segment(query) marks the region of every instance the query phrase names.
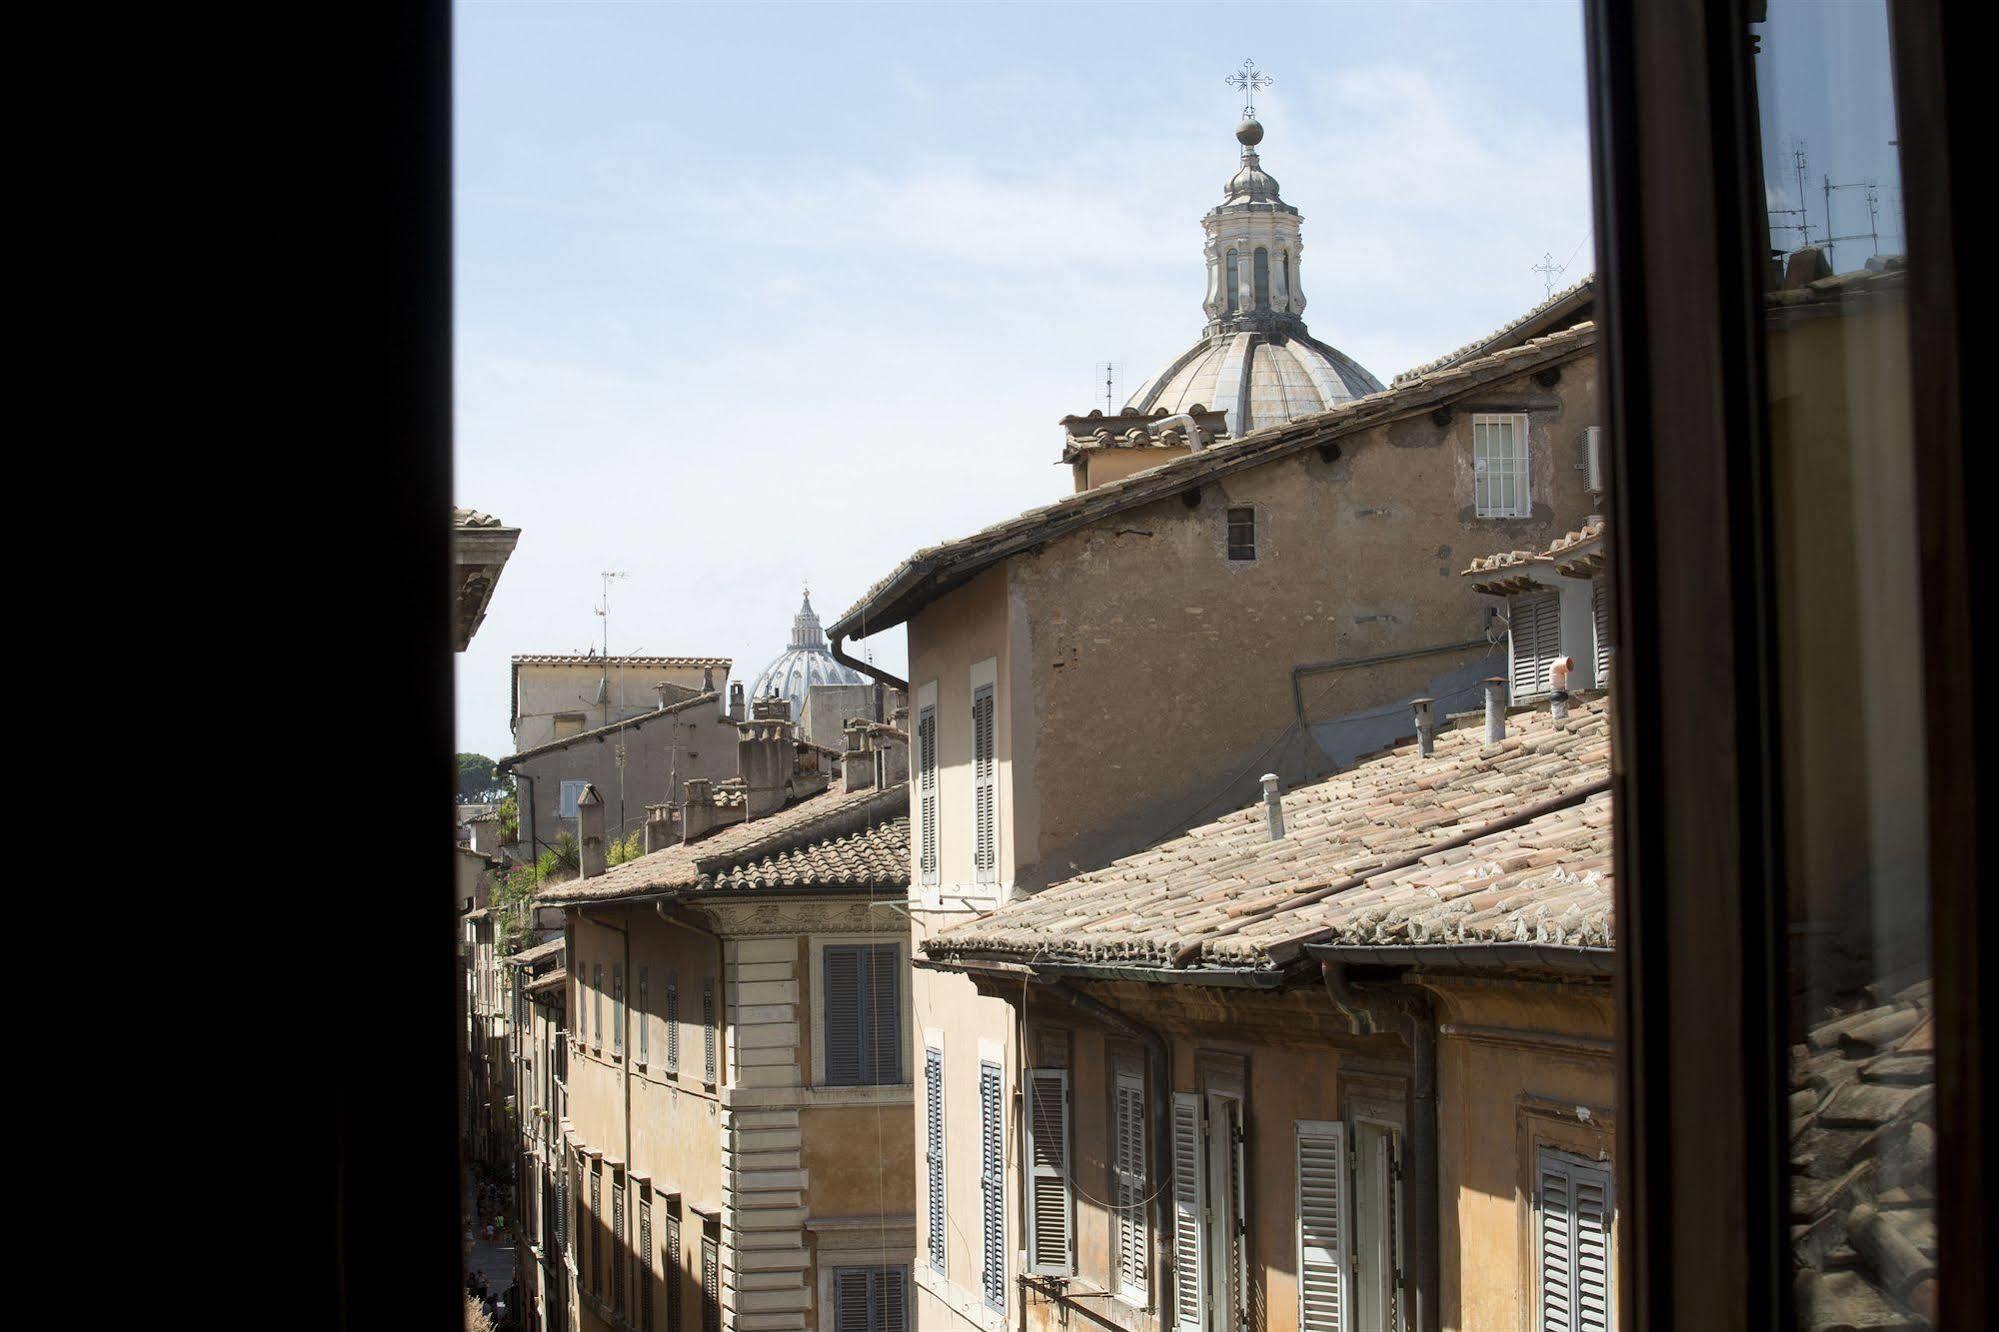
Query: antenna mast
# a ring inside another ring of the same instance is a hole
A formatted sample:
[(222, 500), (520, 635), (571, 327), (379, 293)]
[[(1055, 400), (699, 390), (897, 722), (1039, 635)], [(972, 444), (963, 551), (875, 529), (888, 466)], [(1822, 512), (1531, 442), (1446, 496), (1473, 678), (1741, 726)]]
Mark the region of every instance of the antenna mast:
[(1106, 416), (1115, 415), (1115, 397), (1114, 384), (1116, 369), (1115, 363), (1107, 361), (1096, 363), (1096, 372), (1101, 375), (1103, 388), (1104, 410)]
[(600, 663), (600, 684), (598, 692), (598, 701), (600, 705), (600, 725), (608, 726), (609, 697), (608, 680), (609, 658), (610, 591), (612, 580), (629, 577), (628, 573), (621, 571), (603, 571), (600, 576), (602, 580), (602, 600), (594, 611), (603, 620), (602, 639), (602, 659)]

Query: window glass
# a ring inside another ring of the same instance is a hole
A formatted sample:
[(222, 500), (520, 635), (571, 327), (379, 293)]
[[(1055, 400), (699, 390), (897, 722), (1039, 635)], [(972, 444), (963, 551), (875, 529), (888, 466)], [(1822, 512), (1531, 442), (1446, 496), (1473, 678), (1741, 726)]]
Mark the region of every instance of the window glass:
[(1752, 29), (1768, 241), (1764, 319), (1770, 544), (1777, 679), (1790, 1053), (1788, 1122), (1795, 1307), (1799, 1326), (1928, 1327), (1935, 1318), (1934, 1144), (1929, 967), (1929, 893), (1918, 544), (1896, 110), (1886, 7), (1879, 3), (1824, 6), (1774, 0)]

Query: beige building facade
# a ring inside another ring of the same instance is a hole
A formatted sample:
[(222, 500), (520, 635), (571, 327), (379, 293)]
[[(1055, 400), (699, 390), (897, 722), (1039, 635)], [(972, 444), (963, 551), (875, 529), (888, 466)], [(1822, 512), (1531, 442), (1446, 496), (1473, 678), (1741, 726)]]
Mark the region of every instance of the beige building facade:
[[(511, 658), (512, 727), (516, 752), (530, 751), (552, 742), (659, 709), (663, 704), (700, 693), (724, 693), (732, 662), (728, 658), (627, 655), (606, 657), (593, 654), (529, 654)], [(662, 685), (671, 696), (662, 699)]]

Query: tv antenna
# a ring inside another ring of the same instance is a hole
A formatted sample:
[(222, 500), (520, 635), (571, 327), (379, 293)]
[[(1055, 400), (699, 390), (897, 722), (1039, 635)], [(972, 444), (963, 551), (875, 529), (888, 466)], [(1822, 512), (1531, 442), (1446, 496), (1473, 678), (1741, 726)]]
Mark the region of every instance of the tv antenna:
[(608, 689), (610, 601), (611, 583), (615, 580), (630, 577), (625, 571), (602, 571), (602, 600), (593, 612), (603, 620), (602, 637), (602, 657), (597, 701), (600, 705), (601, 725), (608, 725), (609, 693)]
[(1117, 368), (1115, 363), (1107, 361), (1096, 363), (1095, 370), (1101, 381), (1104, 403), (1104, 412), (1106, 416), (1115, 415), (1115, 379)]
[[(1800, 233), (1799, 249), (1811, 245), (1805, 180), (1808, 164), (1807, 145), (1804, 140), (1794, 138), (1791, 142), (1791, 163), (1796, 182), (1796, 208), (1768, 208), (1770, 231), (1796, 231)], [(1782, 222), (1775, 220), (1781, 217), (1796, 217), (1796, 222)]]
[[(1871, 242), (1873, 255), (1880, 254), (1879, 235), (1879, 199), (1877, 182), (1873, 180), (1840, 184), (1833, 184), (1828, 176), (1822, 176), (1825, 204), (1827, 260), (1834, 272), (1838, 271), (1833, 262), (1833, 249), (1837, 242), (1867, 240)], [(1834, 235), (1831, 210), (1835, 191), (1856, 189), (1864, 191), (1864, 203), (1869, 215), (1869, 231), (1844, 235)]]

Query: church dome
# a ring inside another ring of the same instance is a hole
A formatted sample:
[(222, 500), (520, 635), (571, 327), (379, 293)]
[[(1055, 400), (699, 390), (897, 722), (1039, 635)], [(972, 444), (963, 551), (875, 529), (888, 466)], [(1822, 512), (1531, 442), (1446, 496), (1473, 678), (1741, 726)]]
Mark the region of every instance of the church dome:
[(793, 622), (790, 646), (769, 664), (756, 679), (750, 697), (754, 699), (774, 696), (789, 700), (793, 722), (801, 718), (808, 691), (813, 685), (860, 685), (869, 683), (864, 676), (836, 660), (827, 645), (821, 622), (811, 605), (808, 592)]
[(1123, 409), (1146, 415), (1188, 412), (1198, 405), (1225, 414), (1230, 436), (1321, 412), (1358, 397), (1383, 390), (1383, 384), (1349, 356), (1309, 335), (1302, 317), (1305, 304), (1300, 277), (1302, 217), (1280, 197), (1278, 181), (1262, 168), (1256, 146), (1264, 139), (1264, 128), (1247, 108), (1235, 135), (1241, 145), (1239, 169), (1225, 187), (1225, 199), (1203, 218), (1208, 282), (1204, 310), (1208, 318), (1201, 340), (1142, 385)]

